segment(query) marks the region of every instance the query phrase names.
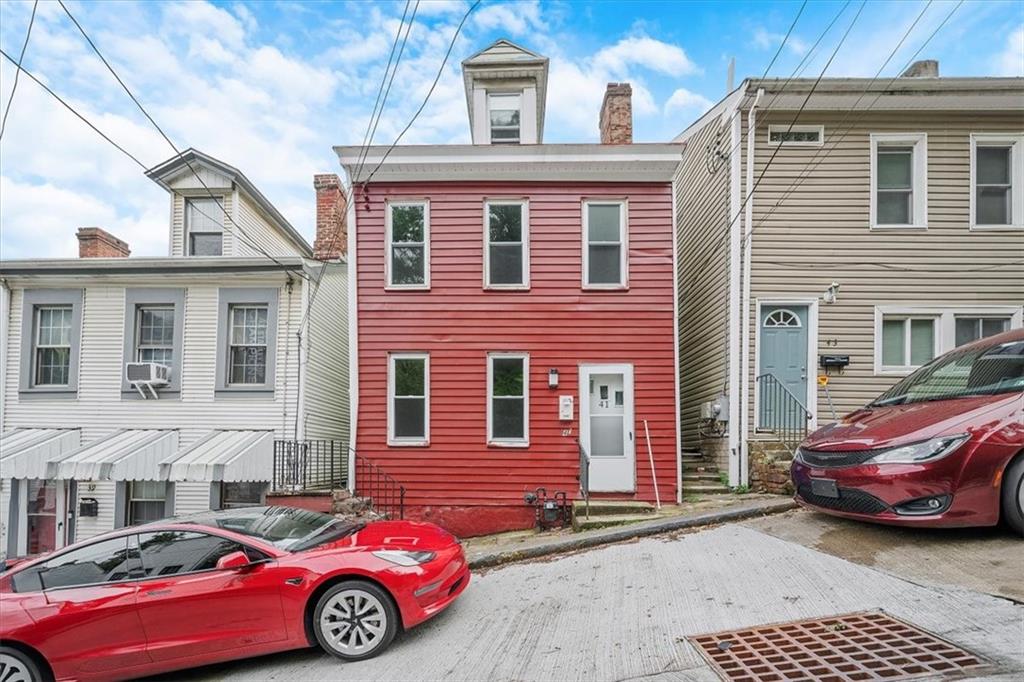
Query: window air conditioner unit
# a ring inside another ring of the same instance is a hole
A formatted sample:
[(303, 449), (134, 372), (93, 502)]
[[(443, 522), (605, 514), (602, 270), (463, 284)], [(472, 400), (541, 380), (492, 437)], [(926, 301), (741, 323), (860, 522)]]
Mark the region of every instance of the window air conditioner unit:
[(145, 389), (147, 388), (154, 399), (158, 398), (156, 389), (167, 386), (170, 382), (171, 370), (169, 366), (157, 363), (139, 362), (128, 362), (125, 368), (127, 382), (137, 390), (144, 399), (149, 399)]

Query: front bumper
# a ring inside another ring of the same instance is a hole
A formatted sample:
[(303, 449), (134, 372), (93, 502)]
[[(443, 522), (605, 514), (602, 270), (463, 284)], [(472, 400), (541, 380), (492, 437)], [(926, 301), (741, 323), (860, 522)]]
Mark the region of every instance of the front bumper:
[[(998, 490), (986, 485), (961, 485), (961, 471), (951, 457), (933, 463), (911, 464), (867, 464), (843, 467), (816, 467), (795, 459), (790, 471), (796, 491), (795, 500), (803, 506), (838, 516), (887, 524), (926, 527), (958, 527), (992, 525), (998, 522)], [(905, 505), (910, 501), (924, 498), (940, 499), (942, 504), (933, 512), (908, 513)], [(822, 495), (812, 489), (812, 479), (835, 481), (838, 497)]]
[(403, 625), (408, 628), (419, 624), (444, 610), (465, 590), (470, 581), (470, 572), (461, 547), (456, 545), (451, 548), (438, 552), (435, 559), (419, 567), (422, 571), (418, 580), (400, 593), (395, 595), (402, 617)]

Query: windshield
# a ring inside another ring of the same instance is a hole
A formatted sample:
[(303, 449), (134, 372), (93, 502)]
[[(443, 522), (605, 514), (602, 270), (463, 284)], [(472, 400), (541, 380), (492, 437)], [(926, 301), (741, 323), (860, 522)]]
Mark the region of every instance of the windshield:
[(286, 507), (250, 507), (199, 515), (189, 518), (189, 522), (227, 530), (259, 539), (285, 551), (298, 552), (350, 535), (364, 527), (363, 523), (335, 518), (318, 512)]
[(997, 344), (968, 346), (951, 352), (938, 358), (910, 375), (869, 405), (874, 407), (953, 399), (974, 396), (1003, 394), (1024, 391), (1024, 341), (1013, 341)]

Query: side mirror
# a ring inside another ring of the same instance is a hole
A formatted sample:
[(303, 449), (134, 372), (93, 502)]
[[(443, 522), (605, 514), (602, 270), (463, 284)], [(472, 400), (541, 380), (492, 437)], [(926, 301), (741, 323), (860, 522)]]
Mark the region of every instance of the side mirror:
[(248, 566), (251, 563), (247, 555), (242, 551), (235, 551), (222, 556), (217, 562), (216, 569), (221, 570), (227, 570), (236, 569)]

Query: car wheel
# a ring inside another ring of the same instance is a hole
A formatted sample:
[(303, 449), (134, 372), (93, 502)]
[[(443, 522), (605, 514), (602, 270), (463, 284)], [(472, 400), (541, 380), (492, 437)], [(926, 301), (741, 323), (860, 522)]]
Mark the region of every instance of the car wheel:
[(6, 646), (0, 646), (0, 679), (4, 682), (43, 682), (44, 678), (36, 662), (29, 656), (20, 650)]
[(1014, 532), (1020, 535), (1024, 535), (1024, 455), (1017, 457), (1007, 468), (1004, 473), (1001, 493), (1002, 515), (1005, 522)]
[(399, 624), (398, 612), (389, 594), (378, 586), (364, 581), (352, 580), (339, 583), (330, 588), (318, 601), (314, 614), (314, 631), (320, 646), (327, 652), (343, 660), (352, 661), (368, 659), (377, 655), (386, 649), (396, 635)]

